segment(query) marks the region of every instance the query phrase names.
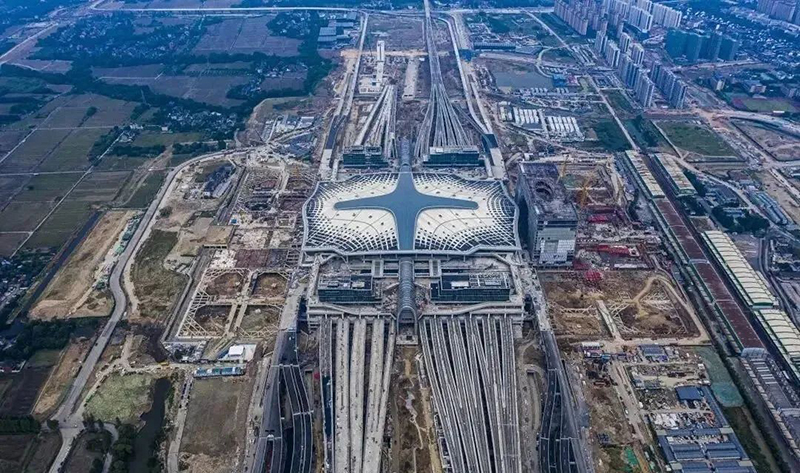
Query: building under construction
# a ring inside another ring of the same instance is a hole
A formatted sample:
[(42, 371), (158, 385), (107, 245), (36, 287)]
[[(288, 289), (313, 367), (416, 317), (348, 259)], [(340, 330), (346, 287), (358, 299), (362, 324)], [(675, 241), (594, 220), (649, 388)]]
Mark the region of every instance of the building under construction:
[(575, 251), (577, 223), (578, 218), (576, 209), (559, 177), (559, 170), (554, 163), (522, 162), (519, 165), (519, 178), (516, 191), (516, 197), (520, 210), (519, 222), (520, 238), (527, 246), (534, 264), (541, 266), (561, 266), (571, 264)]
[(395, 125), (396, 103), (396, 89), (394, 85), (387, 85), (383, 89), (352, 145), (344, 149), (341, 162), (344, 167), (361, 168), (379, 168), (386, 167), (391, 159), (395, 154)]

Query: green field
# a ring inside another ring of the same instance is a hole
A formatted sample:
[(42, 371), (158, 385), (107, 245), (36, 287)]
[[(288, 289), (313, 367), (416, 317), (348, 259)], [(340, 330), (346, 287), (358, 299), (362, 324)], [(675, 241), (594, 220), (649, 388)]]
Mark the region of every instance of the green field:
[(50, 202), (11, 202), (0, 213), (0, 232), (8, 232), (29, 231), (34, 229), (53, 207), (54, 204)]
[(668, 144), (659, 131), (650, 120), (638, 116), (633, 119), (623, 120), (623, 123), (634, 141), (642, 148), (653, 148), (668, 147)]
[(143, 132), (136, 137), (131, 144), (134, 146), (143, 147), (148, 147), (162, 145), (169, 147), (176, 143), (190, 143), (198, 141), (202, 139), (202, 136), (198, 133), (167, 133)]
[(8, 173), (31, 172), (70, 134), (70, 130), (36, 130), (12, 153), (5, 159), (0, 167), (0, 173)]
[(37, 169), (38, 172), (71, 171), (88, 169), (90, 165), (88, 157), (89, 152), (96, 141), (108, 131), (104, 129), (93, 129), (78, 129), (74, 131), (60, 143), (58, 147), (47, 157)]
[(27, 234), (23, 233), (0, 233), (0, 256), (7, 257), (11, 256), (16, 250), (23, 241), (27, 238)]
[[(611, 152), (615, 152), (624, 151), (630, 149), (630, 145), (622, 132), (614, 120), (609, 119), (594, 123), (589, 126), (597, 136), (597, 141), (587, 141), (581, 144), (582, 146), (594, 149), (599, 148)], [(580, 126), (586, 128), (585, 124)]]
[(51, 202), (56, 201), (64, 197), (72, 186), (79, 180), (81, 174), (43, 174), (35, 176), (29, 180), (21, 192), (14, 198), (14, 202)]
[(73, 201), (100, 202), (110, 202), (114, 199), (127, 181), (131, 174), (131, 171), (115, 171), (113, 172), (93, 172), (82, 181), (73, 191), (69, 196), (68, 200)]
[(86, 406), (87, 413), (106, 422), (114, 422), (117, 418), (124, 423), (137, 423), (140, 415), (148, 409), (150, 404), (150, 392), (153, 381), (152, 376), (145, 374), (130, 374), (126, 375), (114, 374), (107, 379), (89, 399)]
[(623, 92), (618, 90), (611, 90), (606, 93), (606, 97), (610, 105), (614, 108), (617, 113), (621, 113), (627, 115), (635, 113), (634, 109), (630, 102)]
[(794, 112), (800, 112), (800, 107), (796, 101), (783, 97), (752, 97), (742, 94), (728, 94), (727, 96), (731, 104), (738, 108), (754, 112), (770, 113), (775, 111), (796, 113)]
[(166, 171), (152, 171), (147, 176), (128, 201), (124, 206), (128, 208), (144, 208), (150, 205), (150, 204), (158, 192), (166, 176)]
[(690, 122), (670, 121), (658, 121), (657, 125), (675, 146), (688, 152), (692, 152), (707, 156), (736, 156), (736, 152), (720, 137), (710, 129), (698, 125)]
[(51, 248), (56, 249), (68, 241), (71, 235), (83, 225), (92, 213), (90, 203), (77, 201), (77, 202), (65, 201), (44, 221), (42, 225), (32, 236), (30, 240), (25, 244), (25, 248), (33, 249), (40, 248)]
[(568, 50), (561, 48), (555, 48), (545, 52), (542, 57), (543, 61), (560, 63), (572, 65), (577, 64), (577, 60), (574, 57)]
[(27, 366), (32, 368), (37, 367), (48, 367), (56, 365), (61, 355), (61, 350), (49, 350), (45, 349), (43, 350), (39, 350), (27, 361)]

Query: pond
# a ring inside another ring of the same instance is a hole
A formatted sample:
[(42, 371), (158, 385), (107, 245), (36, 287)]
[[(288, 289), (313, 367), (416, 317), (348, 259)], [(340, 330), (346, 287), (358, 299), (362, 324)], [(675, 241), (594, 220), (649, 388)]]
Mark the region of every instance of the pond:
[(514, 89), (537, 88), (545, 88), (549, 89), (553, 88), (553, 82), (551, 78), (534, 71), (528, 72), (495, 72), (494, 75), (497, 87), (501, 89)]

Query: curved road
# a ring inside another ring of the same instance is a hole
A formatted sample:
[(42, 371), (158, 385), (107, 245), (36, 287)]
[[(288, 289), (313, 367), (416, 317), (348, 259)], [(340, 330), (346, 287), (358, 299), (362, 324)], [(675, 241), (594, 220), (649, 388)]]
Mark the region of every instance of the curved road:
[(131, 262), (132, 258), (153, 223), (153, 218), (169, 190), (173, 187), (174, 179), (182, 170), (191, 165), (205, 160), (218, 159), (223, 157), (225, 153), (214, 153), (216, 154), (201, 156), (187, 161), (172, 169), (167, 176), (159, 192), (145, 213), (137, 229), (113, 270), (110, 279), (110, 287), (114, 300), (114, 309), (109, 319), (83, 363), (79, 372), (73, 382), (66, 397), (52, 418), (59, 422), (62, 435), (62, 446), (51, 467), (50, 473), (57, 473), (62, 463), (66, 460), (73, 442), (82, 429), (82, 419), (72, 415), (86, 384), (108, 343), (117, 324), (125, 314), (127, 309), (127, 296), (122, 287), (122, 276), (126, 268)]

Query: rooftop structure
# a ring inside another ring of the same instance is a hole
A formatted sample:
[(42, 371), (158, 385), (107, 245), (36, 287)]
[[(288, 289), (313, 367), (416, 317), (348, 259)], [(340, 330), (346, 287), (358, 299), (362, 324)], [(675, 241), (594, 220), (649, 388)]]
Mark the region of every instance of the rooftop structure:
[(473, 303), (492, 301), (501, 301), (509, 299), (511, 290), (510, 275), (505, 272), (494, 272), (490, 273), (454, 274), (442, 275), (439, 280), (431, 284), (431, 300), (438, 302)]
[(752, 309), (765, 308), (773, 308), (777, 302), (775, 296), (770, 292), (766, 283), (747, 261), (744, 256), (728, 235), (720, 231), (705, 231), (701, 236), (719, 263), (724, 269), (726, 275), (734, 286), (738, 294), (748, 307)]
[(644, 163), (640, 154), (633, 151), (629, 150), (625, 152), (625, 157), (624, 161), (630, 171), (636, 180), (640, 182), (642, 188), (646, 190), (649, 198), (658, 198), (666, 196), (653, 175)]
[(517, 185), (517, 200), (523, 210), (520, 215), (523, 230), (532, 258), (537, 264), (546, 266), (569, 264), (574, 256), (577, 222), (577, 211), (559, 178), (558, 168), (552, 163), (521, 162), (519, 165), (520, 175)]
[(703, 472), (723, 471), (728, 472), (755, 473), (755, 468), (715, 399), (709, 386), (682, 386), (675, 389), (677, 399), (695, 409), (707, 412), (700, 422), (679, 413), (660, 413), (652, 414), (650, 419), (654, 426), (659, 446), (672, 471)]
[(317, 286), (317, 294), (321, 302), (326, 302), (338, 304), (361, 304), (371, 303), (378, 299), (379, 292), (374, 288), (372, 276), (366, 275), (346, 275), (333, 274), (321, 276)]
[(800, 331), (790, 318), (784, 311), (776, 309), (766, 309), (755, 312), (758, 320), (783, 359), (790, 369), (796, 381), (800, 382)]
[(684, 173), (682, 169), (670, 155), (664, 154), (655, 154), (656, 161), (669, 178), (669, 181), (676, 195), (681, 196), (697, 195), (697, 191)]
[(303, 215), (305, 227), (304, 248), (305, 252), (335, 252), (343, 255), (400, 253), (453, 254), (466, 254), (481, 250), (513, 251), (519, 248), (515, 226), (516, 208), (500, 181), (471, 181), (453, 175), (433, 173), (416, 174), (402, 172), (358, 175), (344, 181), (319, 183), (315, 191), (305, 205)]

